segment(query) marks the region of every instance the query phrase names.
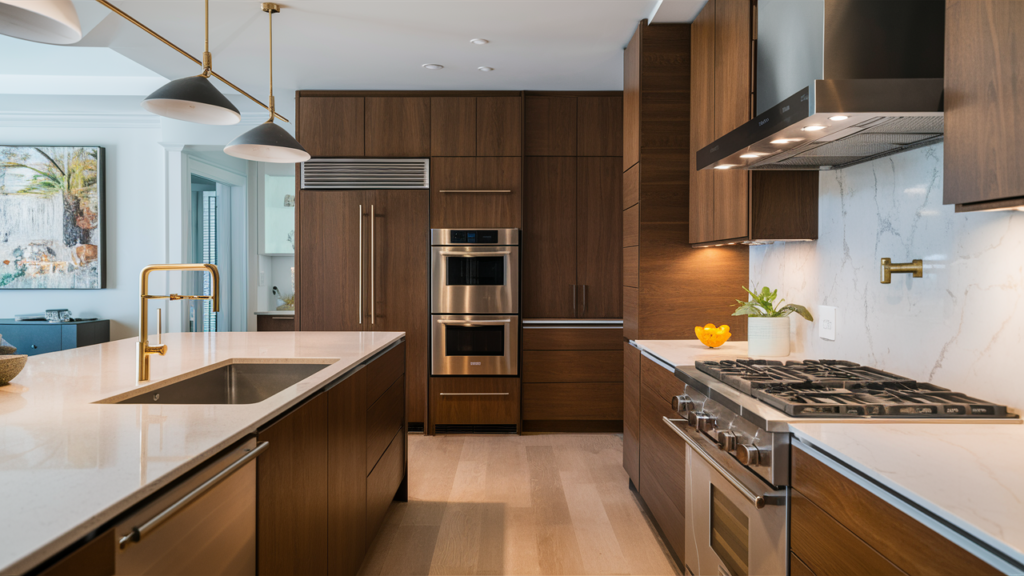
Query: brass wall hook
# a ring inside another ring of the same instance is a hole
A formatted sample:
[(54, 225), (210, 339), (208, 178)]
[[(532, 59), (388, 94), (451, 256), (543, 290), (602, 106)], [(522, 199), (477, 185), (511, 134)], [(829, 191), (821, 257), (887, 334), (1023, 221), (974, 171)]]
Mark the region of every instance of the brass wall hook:
[(891, 275), (894, 273), (912, 273), (914, 278), (919, 278), (923, 277), (923, 261), (917, 258), (910, 263), (901, 263), (893, 264), (890, 258), (881, 258), (881, 284), (891, 284)]

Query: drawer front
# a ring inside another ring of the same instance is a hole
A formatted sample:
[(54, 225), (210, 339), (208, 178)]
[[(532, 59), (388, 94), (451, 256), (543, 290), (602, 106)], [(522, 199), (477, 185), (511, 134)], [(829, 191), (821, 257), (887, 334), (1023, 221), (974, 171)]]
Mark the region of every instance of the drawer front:
[(259, 315), (257, 318), (257, 332), (284, 331), (294, 331), (295, 321), (294, 316), (279, 316)]
[(525, 351), (523, 355), (523, 382), (621, 382), (623, 371), (623, 357), (619, 354), (606, 351)]
[(366, 541), (371, 543), (382, 525), (388, 509), (406, 474), (405, 463), (405, 435), (400, 433), (395, 435), (383, 455), (367, 478), (366, 505)]
[(628, 247), (623, 249), (623, 285), (628, 287), (639, 288), (639, 283), (638, 258), (639, 246)]
[[(1001, 574), (997, 570), (858, 485), (852, 482), (813, 456), (794, 446), (792, 450), (792, 487), (889, 561), (907, 573), (916, 576)], [(798, 551), (796, 553), (817, 572), (810, 560)]]
[(366, 471), (372, 470), (388, 446), (396, 431), (404, 430), (405, 398), (405, 388), (403, 379), (399, 379), (367, 410), (366, 421)]
[(638, 289), (631, 287), (623, 287), (623, 334), (625, 339), (634, 340), (639, 340), (638, 319), (639, 312), (638, 303)]
[(396, 380), (405, 373), (406, 353), (406, 344), (403, 342), (367, 366), (366, 397), (366, 405), (370, 406), (394, 384)]
[(623, 174), (623, 210), (627, 209), (639, 203), (639, 191), (640, 187), (639, 178), (639, 173), (640, 169), (639, 164), (635, 164)]
[(19, 325), (6, 325), (0, 326), (0, 335), (18, 349), (17, 354), (33, 355), (57, 351), (61, 351), (62, 341), (61, 325), (36, 324), (23, 326)]
[(519, 379), (515, 378), (430, 378), (431, 404), (433, 415), (432, 424), (513, 424), (518, 425), (520, 400)]
[(525, 326), (523, 330), (523, 350), (553, 351), (566, 350), (617, 350), (621, 347), (623, 339), (623, 332), (621, 328), (545, 328), (530, 326)]
[(899, 576), (905, 574), (880, 554), (840, 524), (800, 493), (793, 489), (791, 504), (791, 548), (793, 553), (799, 556), (813, 573), (828, 574), (868, 574), (880, 576)]
[(621, 420), (623, 416), (623, 395), (621, 382), (615, 383), (602, 382), (590, 383), (535, 383), (523, 382), (522, 387), (522, 420)]
[(623, 465), (636, 487), (640, 487), (639, 464), (640, 412), (640, 364), (641, 352), (628, 343), (624, 343), (623, 418)]

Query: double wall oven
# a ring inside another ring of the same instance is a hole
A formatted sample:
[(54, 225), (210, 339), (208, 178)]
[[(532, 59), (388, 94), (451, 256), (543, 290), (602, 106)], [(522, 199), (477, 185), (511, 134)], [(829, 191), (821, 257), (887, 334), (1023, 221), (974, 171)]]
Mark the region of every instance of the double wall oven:
[(519, 229), (433, 229), (431, 233), (431, 367), (431, 374), (437, 376), (462, 375), (516, 375), (518, 371), (519, 327)]

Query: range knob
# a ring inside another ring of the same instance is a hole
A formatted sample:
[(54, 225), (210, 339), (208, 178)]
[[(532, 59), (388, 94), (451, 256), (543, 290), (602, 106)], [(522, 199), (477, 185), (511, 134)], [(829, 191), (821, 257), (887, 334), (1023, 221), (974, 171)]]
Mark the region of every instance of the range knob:
[(702, 432), (710, 432), (717, 426), (717, 420), (714, 416), (702, 411), (700, 412), (691, 412), (688, 416), (688, 420), (691, 426)]
[(741, 464), (749, 466), (767, 465), (767, 453), (762, 454), (761, 450), (753, 444), (739, 444), (736, 450), (736, 455)]
[(720, 431), (717, 437), (720, 447), (724, 450), (730, 452), (736, 450), (738, 440), (736, 435), (734, 432), (726, 430), (727, 431)]
[(693, 410), (695, 406), (694, 401), (686, 394), (673, 397), (672, 402), (672, 408), (681, 414), (684, 412), (689, 412)]

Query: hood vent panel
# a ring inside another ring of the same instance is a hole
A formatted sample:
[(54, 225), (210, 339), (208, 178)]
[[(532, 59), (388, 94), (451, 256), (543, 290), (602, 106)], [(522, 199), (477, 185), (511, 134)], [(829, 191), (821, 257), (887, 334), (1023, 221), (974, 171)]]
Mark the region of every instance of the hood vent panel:
[(301, 172), (301, 189), (360, 189), (365, 190), (388, 189), (429, 189), (429, 159), (336, 159), (318, 158), (302, 163)]

